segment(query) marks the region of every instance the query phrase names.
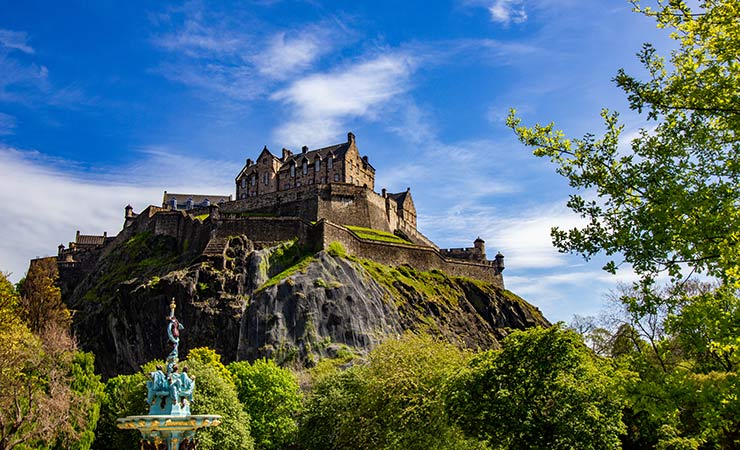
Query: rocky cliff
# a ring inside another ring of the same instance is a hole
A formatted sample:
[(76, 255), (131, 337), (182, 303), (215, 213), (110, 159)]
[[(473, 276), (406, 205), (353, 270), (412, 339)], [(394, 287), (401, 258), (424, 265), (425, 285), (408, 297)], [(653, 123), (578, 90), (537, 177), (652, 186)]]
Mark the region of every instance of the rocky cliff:
[(398, 335), (407, 330), (424, 331), (471, 348), (496, 348), (500, 339), (510, 330), (549, 324), (538, 310), (509, 291), (475, 280), (448, 276), (439, 271), (421, 272), (407, 266), (391, 267), (347, 256), (338, 244), (314, 255), (291, 241), (269, 249), (255, 250), (247, 236), (232, 236), (220, 244), (224, 251), (216, 255), (194, 255), (182, 251), (182, 244), (169, 237), (145, 232), (137, 234), (105, 254), (91, 273), (76, 286), (67, 286), (65, 300), (74, 313), (74, 331), (82, 347), (95, 353), (98, 369), (106, 376), (137, 371), (140, 364), (162, 356), (166, 343), (163, 329), (168, 302), (174, 297), (178, 303), (177, 316), (186, 327), (179, 347), (186, 353), (189, 348), (209, 346), (221, 354), (226, 361), (270, 357), (284, 364), (311, 365), (319, 358), (351, 353), (362, 355), (386, 337)]

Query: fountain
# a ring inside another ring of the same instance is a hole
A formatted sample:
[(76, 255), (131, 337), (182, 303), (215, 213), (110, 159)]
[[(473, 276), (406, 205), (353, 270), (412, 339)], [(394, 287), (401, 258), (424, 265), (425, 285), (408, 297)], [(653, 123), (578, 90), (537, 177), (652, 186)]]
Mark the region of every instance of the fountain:
[(167, 335), (172, 348), (166, 359), (166, 373), (161, 366), (157, 366), (157, 370), (149, 374), (150, 379), (147, 383), (147, 402), (150, 406), (148, 415), (130, 416), (116, 420), (118, 428), (128, 430), (137, 429), (141, 434), (141, 450), (192, 450), (196, 449), (195, 431), (200, 428), (220, 425), (221, 415), (190, 415), (190, 407), (195, 389), (195, 376), (191, 377), (187, 372), (187, 367), (178, 368), (178, 360), (179, 334), (184, 328), (175, 317), (175, 302), (174, 297), (170, 305), (170, 313), (167, 318)]

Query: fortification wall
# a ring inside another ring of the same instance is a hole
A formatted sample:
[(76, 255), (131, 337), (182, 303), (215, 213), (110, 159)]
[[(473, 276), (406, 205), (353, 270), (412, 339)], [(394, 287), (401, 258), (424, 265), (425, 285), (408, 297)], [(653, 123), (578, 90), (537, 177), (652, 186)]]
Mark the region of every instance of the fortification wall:
[(462, 276), (489, 282), (504, 289), (503, 278), (491, 261), (477, 263), (465, 261), (450, 261), (442, 257), (436, 249), (422, 246), (398, 244), (364, 240), (342, 227), (322, 219), (316, 226), (320, 228), (318, 235), (324, 248), (334, 241), (341, 243), (351, 255), (372, 260), (382, 264), (394, 266), (407, 264), (417, 269), (426, 271), (436, 269), (453, 276)]
[(240, 218), (226, 218), (221, 220), (215, 232), (217, 237), (223, 238), (236, 235), (245, 235), (259, 248), (290, 240), (297, 239), (300, 244), (318, 251), (317, 242), (314, 236), (313, 227), (309, 221), (296, 217), (244, 217)]

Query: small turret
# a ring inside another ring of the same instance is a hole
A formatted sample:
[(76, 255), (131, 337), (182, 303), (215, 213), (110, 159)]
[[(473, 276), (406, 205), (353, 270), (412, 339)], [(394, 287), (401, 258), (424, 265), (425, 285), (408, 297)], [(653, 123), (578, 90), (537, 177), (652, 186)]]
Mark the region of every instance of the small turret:
[(347, 134), (348, 140), (346, 141), (350, 144), (354, 144), (355, 142), (355, 136), (352, 132), (348, 132), (348, 136)]
[(503, 272), (505, 268), (504, 261), (504, 255), (502, 255), (499, 251), (495, 257), (495, 265), (499, 273)]
[(477, 237), (478, 238), (474, 241), (474, 245), (475, 259), (482, 261), (486, 261), (485, 241), (479, 237)]
[(133, 217), (133, 208), (130, 204), (125, 207), (125, 218), (129, 218)]

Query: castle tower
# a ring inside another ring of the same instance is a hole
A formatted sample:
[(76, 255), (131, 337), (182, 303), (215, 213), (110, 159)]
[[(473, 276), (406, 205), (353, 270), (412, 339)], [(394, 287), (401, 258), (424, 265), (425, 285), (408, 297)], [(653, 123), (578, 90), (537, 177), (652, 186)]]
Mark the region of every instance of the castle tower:
[(486, 260), (485, 243), (485, 241), (479, 237), (477, 237), (477, 238), (474, 242), (474, 249), (476, 259), (483, 261)]

